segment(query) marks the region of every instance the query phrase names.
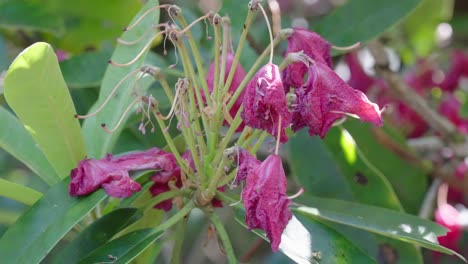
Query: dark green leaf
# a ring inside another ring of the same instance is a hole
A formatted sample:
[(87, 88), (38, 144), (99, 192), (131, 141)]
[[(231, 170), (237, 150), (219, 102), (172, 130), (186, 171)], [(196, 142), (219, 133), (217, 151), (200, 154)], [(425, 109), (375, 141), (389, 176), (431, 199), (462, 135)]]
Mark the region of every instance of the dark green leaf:
[(105, 51), (92, 52), (80, 54), (73, 57), (67, 60), (61, 62), (60, 65), (65, 80), (69, 88), (83, 88), (98, 87), (101, 83), (103, 77), (109, 60), (111, 56), (111, 52), (104, 50)]
[(60, 179), (29, 133), (17, 118), (3, 107), (0, 107), (0, 120), (2, 120), (2, 129), (0, 129), (0, 147), (20, 161), (22, 162), (35, 173), (50, 185), (60, 182)]
[(4, 3), (0, 3), (0, 27), (13, 30), (38, 31), (49, 32), (58, 35), (62, 33), (64, 29), (63, 20), (58, 16), (48, 11), (44, 8), (42, 3), (34, 3), (23, 1), (8, 1)]
[(29, 47), (18, 56), (10, 67), (5, 79), (5, 97), (8, 103), (30, 133), (60, 177), (67, 177), (70, 171), (79, 161), (85, 157), (85, 149), (78, 120), (74, 118), (76, 112), (68, 90), (61, 74), (56, 55), (49, 44), (38, 42)]
[(365, 205), (344, 201), (314, 197), (306, 200), (307, 206), (299, 204), (293, 210), (298, 213), (305, 215), (314, 219), (329, 221), (346, 225), (361, 229), (394, 239), (418, 245), (433, 250), (449, 254), (454, 254), (463, 259), (465, 259), (455, 252), (439, 245), (437, 241), (438, 236), (445, 235), (446, 229), (430, 221), (414, 216), (391, 210), (372, 206)]
[(96, 249), (90, 254), (84, 258), (80, 260), (79, 264), (100, 263), (106, 263), (108, 262), (117, 264), (118, 263), (127, 263), (136, 256), (133, 252), (141, 252), (152, 243), (156, 240), (162, 236), (163, 232), (154, 232), (154, 229), (148, 228), (150, 229), (142, 229), (125, 235), (119, 238), (113, 240), (103, 246)]
[(50, 251), (66, 233), (100, 202), (106, 197), (104, 191), (100, 190), (88, 196), (81, 198), (73, 198), (68, 195), (68, 188), (69, 180), (66, 179), (50, 188), (47, 193), (18, 219), (16, 223), (8, 229), (6, 233), (0, 238), (0, 254), (2, 257), (2, 263), (6, 264), (29, 263), (27, 264), (39, 263)]
[(99, 219), (83, 231), (60, 252), (55, 258), (53, 263), (75, 263), (95, 249), (107, 242), (119, 232), (126, 227), (141, 218), (141, 213), (135, 208), (124, 208), (115, 210)]
[[(89, 156), (99, 158), (111, 151), (119, 134), (123, 128), (122, 124), (114, 133), (110, 134), (105, 133), (101, 128), (101, 124), (105, 123), (109, 128), (113, 128), (124, 112), (127, 107), (134, 99), (134, 95), (135, 89), (134, 84), (136, 76), (132, 77), (123, 83), (119, 90), (104, 108), (95, 116), (86, 119), (83, 124), (83, 129)], [(91, 110), (91, 112), (97, 109), (109, 95), (116, 84), (131, 72), (141, 67), (146, 57), (143, 56), (131, 65), (126, 67), (121, 67), (109, 66), (106, 71), (102, 84), (99, 98), (97, 102)], [(131, 60), (142, 50), (145, 45), (153, 36), (150, 33), (137, 44), (130, 46), (118, 44), (116, 49), (111, 59), (118, 63), (124, 63)], [(155, 23), (159, 20), (159, 11), (156, 11), (143, 18), (139, 24), (131, 30), (124, 33), (121, 38), (125, 40), (135, 40), (144, 34)], [(147, 2), (140, 12), (135, 16), (134, 21), (150, 8), (158, 5), (158, 1), (152, 0)], [(142, 84), (140, 79), (139, 84), (139, 93), (144, 93), (148, 86)]]
[(313, 26), (313, 30), (320, 34), (326, 39), (335, 45), (342, 46), (351, 45), (358, 42), (368, 41), (382, 33), (401, 20), (417, 7), (422, 0), (388, 1), (360, 0), (347, 1), (345, 5), (337, 9)]

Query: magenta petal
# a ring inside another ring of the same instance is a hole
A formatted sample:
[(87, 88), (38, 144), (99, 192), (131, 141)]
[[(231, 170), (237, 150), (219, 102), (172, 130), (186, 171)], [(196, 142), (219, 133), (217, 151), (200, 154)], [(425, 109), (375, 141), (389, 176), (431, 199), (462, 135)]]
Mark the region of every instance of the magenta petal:
[(127, 171), (120, 171), (116, 172), (108, 178), (108, 181), (102, 184), (102, 186), (108, 195), (117, 198), (125, 198), (131, 196), (135, 192), (141, 191), (141, 185), (132, 179), (130, 177)]
[(235, 179), (235, 184), (237, 185), (241, 182), (247, 179), (247, 175), (252, 172), (255, 168), (259, 166), (261, 162), (254, 157), (247, 151), (243, 149), (239, 149), (238, 162), (238, 168), (237, 173)]
[(100, 188), (101, 184), (108, 179), (108, 172), (112, 169), (112, 165), (105, 161), (90, 159), (85, 159), (79, 162), (78, 167), (71, 171), (71, 181), (69, 187), (69, 192), (70, 196), (86, 195), (95, 191)]
[(286, 195), (287, 182), (280, 156), (274, 155), (270, 155), (267, 159), (260, 164), (257, 168), (249, 173), (247, 177), (246, 186), (242, 193), (242, 197), (246, 212), (246, 223), (249, 229), (259, 228), (265, 231), (270, 241), (272, 250), (277, 251), (281, 240), (281, 236), (286, 226), (292, 215), (288, 206), (290, 201)]
[(280, 141), (283, 143), (287, 141), (285, 130), (290, 124), (292, 116), (287, 107), (287, 103), (283, 85), (278, 66), (269, 62), (259, 70), (247, 85), (243, 105), (244, 107), (241, 115), (246, 125), (250, 126), (254, 128), (261, 129), (269, 133), (275, 137), (277, 136), (280, 117), (281, 117)]
[(342, 117), (346, 114), (358, 117), (360, 120), (369, 122), (379, 126), (383, 123), (379, 108), (377, 105), (369, 101), (365, 94), (358, 90), (354, 89), (348, 85), (331, 69), (328, 66), (321, 63), (312, 63), (309, 68), (309, 74), (307, 83), (301, 88), (296, 90), (298, 100), (293, 118), (292, 125), (293, 130), (297, 131), (307, 124), (310, 135), (319, 135), (323, 138), (336, 120)]
[(371, 88), (375, 81), (375, 80), (366, 74), (359, 61), (358, 57), (356, 53), (349, 53), (345, 55), (345, 60), (349, 68), (350, 72), (350, 78), (348, 82), (349, 85), (355, 89), (357, 89), (365, 93)]
[[(293, 29), (293, 34), (288, 39), (288, 46), (285, 54), (303, 51), (304, 53), (315, 61), (323, 63), (332, 69), (331, 48), (332, 45), (315, 32), (302, 28), (297, 27)], [(304, 77), (307, 70), (307, 66), (300, 62), (296, 62), (287, 66), (283, 72), (283, 79), (285, 87), (288, 91), (290, 86), (297, 88), (301, 86), (304, 82)]]

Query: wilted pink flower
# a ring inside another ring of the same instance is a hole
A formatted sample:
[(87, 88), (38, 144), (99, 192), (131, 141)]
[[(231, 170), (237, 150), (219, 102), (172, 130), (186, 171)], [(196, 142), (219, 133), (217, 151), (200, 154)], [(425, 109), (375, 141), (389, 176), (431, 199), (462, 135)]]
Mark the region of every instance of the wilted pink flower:
[(464, 118), (460, 115), (461, 103), (456, 97), (450, 94), (446, 94), (444, 98), (442, 100), (439, 106), (439, 112), (446, 117), (457, 127), (460, 132), (464, 134), (468, 134), (468, 118)]
[(286, 97), (278, 66), (269, 62), (259, 70), (245, 88), (246, 92), (244, 98), (243, 105), (244, 107), (241, 115), (246, 125), (250, 126), (254, 128), (261, 129), (276, 137), (278, 133), (278, 127), (280, 124), (280, 119), (281, 117), (280, 140), (283, 144), (288, 139), (285, 132), (285, 128), (288, 127), (291, 121), (291, 113), (288, 111)]
[(275, 155), (271, 155), (247, 175), (246, 186), (242, 193), (242, 197), (246, 212), (246, 223), (249, 229), (259, 228), (265, 231), (268, 238), (269, 238), (272, 250), (277, 251), (281, 240), (281, 236), (286, 226), (292, 215), (288, 206), (290, 201), (286, 195), (287, 182), (280, 156)]
[(175, 160), (171, 153), (168, 153), (156, 148), (153, 148), (146, 151), (130, 153), (115, 157), (109, 154), (101, 160), (91, 159), (85, 159), (80, 162), (77, 167), (71, 171), (71, 181), (69, 187), (69, 195), (76, 196), (86, 195), (95, 191), (102, 186), (111, 197), (124, 198), (130, 196), (134, 192), (141, 190), (141, 186), (129, 177), (129, 171), (149, 169), (159, 169), (163, 176), (165, 170), (171, 170), (176, 167)]
[[(320, 62), (331, 68), (333, 67), (330, 50), (332, 45), (316, 33), (304, 28), (295, 27), (292, 34), (288, 39), (288, 44), (286, 54), (293, 52), (298, 52), (303, 51), (305, 55), (306, 55), (315, 61)], [(296, 62), (287, 66), (284, 70), (282, 74), (285, 89), (288, 91), (290, 87), (299, 88), (304, 82), (304, 77), (307, 71), (307, 66), (300, 62)]]
[(345, 60), (349, 68), (350, 72), (350, 79), (348, 80), (348, 84), (355, 89), (357, 89), (365, 93), (372, 87), (375, 81), (374, 79), (367, 75), (363, 69), (361, 63), (360, 65), (359, 59), (356, 53), (349, 53), (345, 55)]
[(443, 246), (459, 252), (458, 243), (461, 238), (462, 234), (462, 227), (460, 224), (460, 220), (459, 213), (452, 205), (448, 204), (441, 204), (436, 210), (435, 215), (435, 219), (437, 223), (445, 227), (449, 230), (445, 236), (439, 236), (438, 239), (439, 243)]
[(243, 181), (247, 179), (247, 175), (252, 172), (255, 168), (259, 166), (261, 162), (254, 157), (247, 151), (243, 149), (239, 149), (238, 160), (237, 159), (238, 168), (235, 180), (236, 185)]
[(348, 85), (331, 69), (326, 65), (319, 62), (315, 62), (310, 65), (309, 69), (308, 80), (301, 88), (296, 89), (297, 99), (297, 106), (293, 115), (292, 126), (293, 130), (297, 131), (303, 127), (308, 125), (310, 135), (320, 135), (323, 139), (334, 122), (346, 114), (356, 116), (362, 121), (366, 121), (379, 126), (383, 123), (379, 107), (375, 104), (369, 101), (365, 94), (358, 90), (354, 89)]
[[(232, 96), (236, 91), (242, 81), (246, 75), (245, 71), (242, 66), (238, 64), (235, 71), (231, 84), (228, 91)], [(213, 91), (214, 87), (217, 87), (218, 84), (214, 84), (215, 74), (215, 63), (213, 62), (210, 66), (207, 74), (206, 79), (210, 93), (214, 92)], [(242, 104), (243, 99), (245, 90), (244, 89), (233, 105), (229, 112), (232, 118), (234, 118)], [(231, 51), (226, 54), (226, 66), (225, 71), (224, 82), (226, 82), (234, 60), (234, 55)], [(236, 131), (242, 131), (246, 124), (242, 123)], [(224, 125), (229, 125), (225, 120)], [(220, 65), (221, 63), (221, 56), (220, 58)]]
[(452, 92), (458, 87), (461, 76), (468, 76), (468, 59), (462, 51), (458, 50), (452, 54), (451, 66), (445, 76), (444, 80), (440, 84), (440, 88), (445, 91)]
[(435, 87), (438, 85), (434, 82), (433, 78), (435, 71), (434, 67), (426, 60), (422, 59), (415, 64), (414, 68), (405, 75), (405, 82), (416, 91), (421, 94), (427, 89)]

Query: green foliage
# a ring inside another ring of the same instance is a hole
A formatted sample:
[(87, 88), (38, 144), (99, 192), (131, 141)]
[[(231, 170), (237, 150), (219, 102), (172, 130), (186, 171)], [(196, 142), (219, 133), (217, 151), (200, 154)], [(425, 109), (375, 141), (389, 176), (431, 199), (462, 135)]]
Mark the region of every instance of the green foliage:
[(36, 43), (27, 49), (17, 57), (10, 67), (5, 80), (5, 98), (18, 117), (44, 153), (59, 177), (63, 178), (67, 176), (71, 169), (77, 165), (79, 161), (85, 157), (86, 153), (78, 121), (74, 118), (75, 108), (60, 71), (56, 55), (50, 45), (43, 43)]
[(42, 194), (40, 192), (19, 184), (0, 179), (0, 196), (1, 196), (29, 205), (31, 205), (41, 198)]

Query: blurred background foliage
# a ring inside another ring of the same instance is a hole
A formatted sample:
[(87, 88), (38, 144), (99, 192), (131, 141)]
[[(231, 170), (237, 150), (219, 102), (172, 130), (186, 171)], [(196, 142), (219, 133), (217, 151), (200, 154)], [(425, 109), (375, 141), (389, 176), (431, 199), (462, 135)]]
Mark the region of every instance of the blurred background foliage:
[[(45, 41), (51, 44), (61, 59), (60, 66), (78, 113), (86, 113), (96, 100), (107, 63), (122, 29), (143, 5), (143, 0), (64, 1), (60, 0), (0, 0), (0, 72), (3, 76), (12, 60), (26, 47), (38, 41)], [(401, 72), (408, 70), (420, 58), (437, 56), (446, 69), (450, 63), (450, 54), (454, 48), (465, 48), (468, 40), (468, 2), (461, 0), (407, 0), (389, 1), (357, 0), (279, 0), (282, 27), (302, 26), (317, 31), (336, 46), (347, 46), (359, 41), (366, 42), (378, 36), (392, 49), (396, 59), (396, 69)], [(304, 131), (291, 138), (283, 154), (291, 181), (291, 192), (301, 186), (309, 193), (324, 198), (336, 198), (389, 208), (417, 215), (431, 180), (427, 173), (381, 145), (371, 127), (356, 121), (347, 121), (342, 127), (332, 129), (326, 139), (310, 138)], [(417, 263), (421, 260), (417, 249), (406, 244), (337, 225), (330, 227), (338, 230), (365, 252), (374, 255), (377, 250), (378, 263)], [(236, 251), (241, 253), (240, 259), (254, 263), (284, 263), (288, 261), (282, 253), (272, 254), (267, 244), (238, 224), (229, 209), (221, 216), (227, 223)], [(191, 263), (203, 263), (209, 260), (216, 264), (225, 260), (215, 240), (210, 239), (202, 214), (195, 213), (189, 221), (183, 257)], [(247, 9), (239, 6), (248, 2), (220, 0), (181, 1), (160, 1), (174, 3), (182, 7), (188, 22), (210, 10), (219, 10), (220, 15), (230, 15), (234, 39), (241, 33)], [(46, 191), (48, 186), (12, 156), (3, 151), (0, 142), (0, 178), (28, 186), (40, 192)], [(133, 116), (128, 122), (113, 151), (117, 153), (138, 149), (147, 149), (154, 146), (163, 147), (165, 143), (157, 129), (155, 134), (143, 135), (137, 130), (138, 116)], [(181, 74), (181, 64), (167, 68), (176, 60), (171, 45), (163, 46), (163, 37), (154, 41), (146, 62), (161, 67), (172, 84)], [(259, 15), (249, 34), (249, 43), (244, 50), (240, 61), (246, 69), (269, 42), (263, 18)], [(0, 198), (0, 236), (20, 215), (28, 206), (5, 198)], [(204, 22), (192, 27), (195, 38), (200, 45), (205, 66), (211, 62), (212, 40), (207, 36)], [(397, 128), (386, 125), (382, 130), (404, 146), (405, 136)], [(161, 250), (160, 261), (168, 256), (165, 248), (155, 244), (153, 253)], [(0, 106), (9, 109), (2, 95), (2, 76), (0, 79)], [(149, 91), (157, 98), (161, 91), (155, 84)], [(424, 251), (425, 260), (429, 263), (433, 252)], [(466, 234), (461, 243), (460, 249), (468, 247)], [(169, 108), (170, 102), (160, 100), (161, 108)], [(339, 68), (341, 56), (337, 53), (334, 59)], [(444, 263), (454, 263), (455, 258), (447, 257)], [(161, 22), (169, 19), (162, 13)]]

